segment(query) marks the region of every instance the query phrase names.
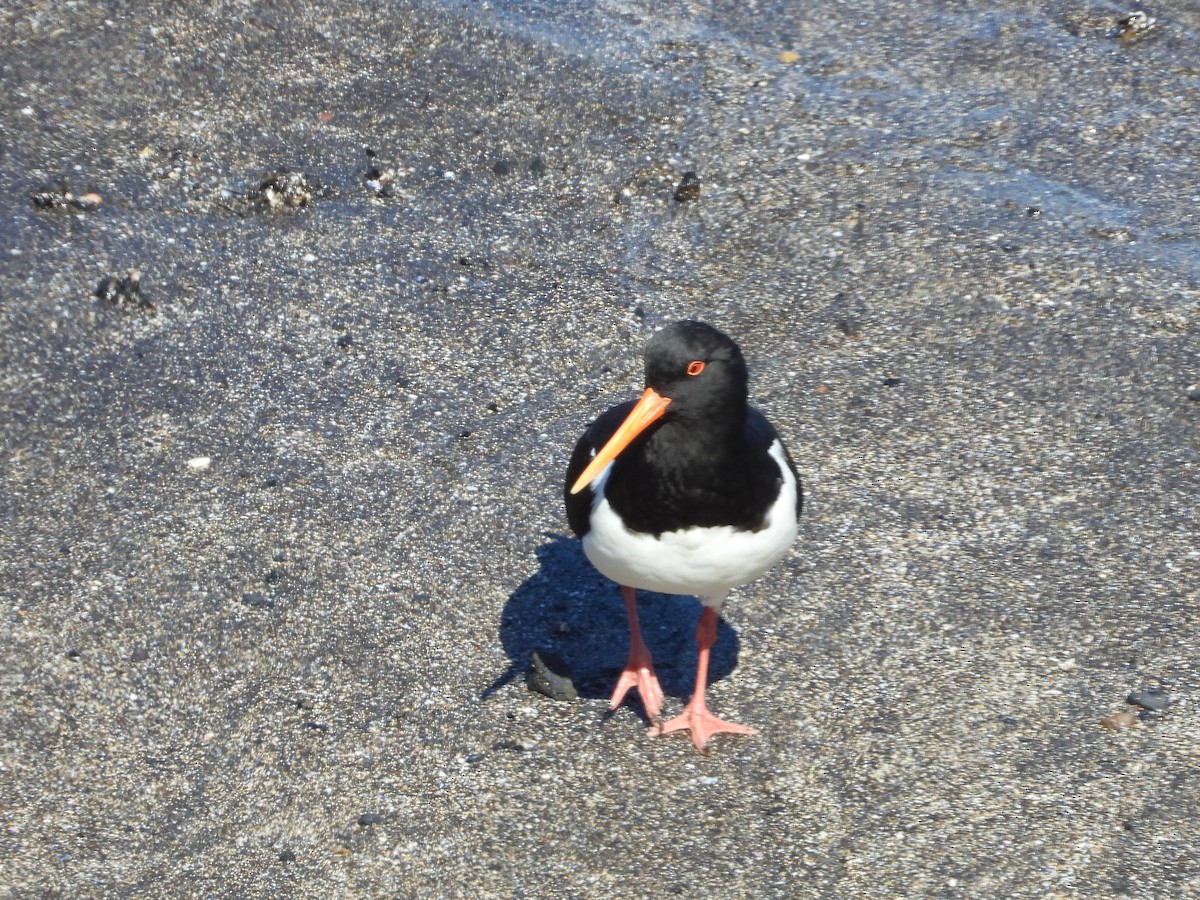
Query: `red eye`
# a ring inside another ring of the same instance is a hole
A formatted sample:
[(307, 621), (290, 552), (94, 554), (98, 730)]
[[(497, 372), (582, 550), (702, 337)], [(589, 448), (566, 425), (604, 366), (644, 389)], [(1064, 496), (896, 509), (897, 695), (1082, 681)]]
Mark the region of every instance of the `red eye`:
[(687, 367), (686, 371), (689, 376), (695, 376), (700, 374), (705, 368), (705, 362), (698, 360), (691, 362)]

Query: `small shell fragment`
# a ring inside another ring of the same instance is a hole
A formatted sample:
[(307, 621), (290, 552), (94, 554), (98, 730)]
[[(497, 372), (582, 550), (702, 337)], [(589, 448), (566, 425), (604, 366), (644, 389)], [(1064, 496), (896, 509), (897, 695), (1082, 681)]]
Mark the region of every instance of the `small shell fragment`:
[(1127, 729), (1132, 727), (1138, 723), (1138, 715), (1130, 710), (1126, 710), (1106, 717), (1100, 720), (1100, 725), (1105, 728), (1118, 731)]

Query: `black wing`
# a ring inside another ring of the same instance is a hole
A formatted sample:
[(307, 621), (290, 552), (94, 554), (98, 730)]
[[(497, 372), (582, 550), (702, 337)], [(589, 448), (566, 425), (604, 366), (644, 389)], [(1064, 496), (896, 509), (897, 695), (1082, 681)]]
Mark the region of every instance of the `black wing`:
[(564, 488), (564, 497), (568, 521), (573, 532), (581, 538), (590, 530), (590, 515), (595, 495), (590, 486), (575, 494), (570, 494), (570, 489), (598, 451), (605, 445), (636, 404), (635, 399), (611, 408), (590, 425), (577, 443), (568, 466)]

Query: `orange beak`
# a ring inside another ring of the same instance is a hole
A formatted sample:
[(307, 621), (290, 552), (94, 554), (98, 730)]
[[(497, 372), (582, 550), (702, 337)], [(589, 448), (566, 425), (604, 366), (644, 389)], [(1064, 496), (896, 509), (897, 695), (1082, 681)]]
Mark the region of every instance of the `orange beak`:
[(570, 493), (575, 494), (591, 484), (600, 473), (648, 426), (662, 416), (671, 400), (660, 395), (651, 388), (647, 387), (641, 398), (606, 444), (596, 455), (572, 487)]

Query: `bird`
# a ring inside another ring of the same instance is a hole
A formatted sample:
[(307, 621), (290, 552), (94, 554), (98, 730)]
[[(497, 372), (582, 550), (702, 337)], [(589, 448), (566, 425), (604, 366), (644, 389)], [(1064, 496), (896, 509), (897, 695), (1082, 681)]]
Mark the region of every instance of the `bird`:
[[(591, 423), (578, 441), (568, 463), (564, 491), (568, 524), (581, 541), (586, 557), (599, 572), (620, 586), (631, 632), (627, 660), (610, 700), (610, 709), (617, 709), (631, 689), (637, 688), (654, 736), (686, 731), (701, 753), (717, 733), (756, 734), (757, 729), (715, 717), (706, 701), (709, 658), (720, 612), (729, 592), (761, 576), (784, 557), (796, 539), (803, 502), (801, 480), (780, 436), (764, 415), (748, 403), (748, 368), (739, 346), (723, 332), (701, 321), (683, 320), (659, 330), (647, 342), (644, 353), (645, 385), (641, 398), (613, 406)], [(703, 606), (695, 631), (699, 654), (693, 695), (678, 716), (660, 723), (664, 695), (639, 626), (636, 590), (696, 596)]]

